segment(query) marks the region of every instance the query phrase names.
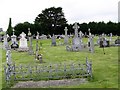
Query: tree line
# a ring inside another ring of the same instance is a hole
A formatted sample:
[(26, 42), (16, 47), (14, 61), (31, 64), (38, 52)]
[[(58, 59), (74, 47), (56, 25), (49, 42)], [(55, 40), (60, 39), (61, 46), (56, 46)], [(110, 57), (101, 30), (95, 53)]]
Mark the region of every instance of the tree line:
[[(27, 35), (28, 31), (28, 28), (30, 28), (30, 30), (32, 34), (32, 35), (37, 33), (37, 31), (41, 34), (49, 35), (56, 34), (60, 34), (60, 35), (65, 33), (64, 28), (67, 27), (68, 29), (68, 34), (74, 34), (74, 30), (73, 27), (74, 23), (72, 24), (68, 24), (61, 7), (56, 7), (58, 8), (52, 7), (51, 8), (47, 8), (44, 10), (35, 18), (34, 23), (25, 22), (21, 23), (19, 23), (13, 27), (15, 29), (15, 33), (18, 37), (19, 36), (21, 32), (25, 32)], [(103, 33), (108, 34), (113, 33), (113, 35), (120, 35), (120, 23), (117, 23), (109, 21), (110, 22), (105, 23), (104, 21), (100, 22), (96, 22), (92, 21), (94, 22), (84, 23), (79, 23), (78, 21), (78, 24), (80, 27), (78, 31), (82, 31), (84, 33), (86, 32), (88, 35), (88, 29), (90, 28), (92, 34), (101, 34)], [(11, 35), (12, 35), (12, 29), (11, 20), (10, 18), (9, 25), (7, 31), (8, 34)]]

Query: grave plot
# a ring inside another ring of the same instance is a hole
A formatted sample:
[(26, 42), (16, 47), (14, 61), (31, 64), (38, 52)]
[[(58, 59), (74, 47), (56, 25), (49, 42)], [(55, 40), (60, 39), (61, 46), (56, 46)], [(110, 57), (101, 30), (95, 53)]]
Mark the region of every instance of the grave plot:
[(48, 80), (53, 80), (68, 79), (78, 78), (91, 77), (92, 79), (92, 63), (87, 60), (87, 57), (86, 59), (86, 63), (82, 64), (73, 64), (69, 65), (65, 64), (63, 65), (59, 64), (58, 66), (58, 64), (54, 65), (42, 66), (44, 65), (40, 66), (24, 65), (15, 66), (17, 65), (13, 64), (9, 66), (4, 66), (5, 76), (6, 83), (9, 85), (11, 81), (27, 81), (34, 80), (32, 81)]

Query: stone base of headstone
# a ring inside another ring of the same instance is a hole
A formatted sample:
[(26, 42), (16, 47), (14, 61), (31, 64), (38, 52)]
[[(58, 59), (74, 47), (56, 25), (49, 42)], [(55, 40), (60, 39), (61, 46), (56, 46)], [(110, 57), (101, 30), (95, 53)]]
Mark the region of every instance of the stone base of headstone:
[(56, 46), (56, 42), (53, 42), (51, 46)]
[(33, 49), (31, 48), (33, 47), (30, 47), (28, 53), (30, 54), (28, 55), (33, 55), (34, 53)]
[(26, 52), (30, 49), (28, 48), (18, 48), (17, 50), (20, 52)]
[(64, 41), (64, 45), (68, 45), (68, 43), (69, 37), (67, 36), (65, 36)]

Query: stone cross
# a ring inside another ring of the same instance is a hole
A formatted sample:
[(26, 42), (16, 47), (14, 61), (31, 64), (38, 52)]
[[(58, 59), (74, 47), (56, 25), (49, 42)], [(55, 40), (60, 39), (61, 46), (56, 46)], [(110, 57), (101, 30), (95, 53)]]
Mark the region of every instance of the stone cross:
[(65, 36), (67, 36), (67, 32), (68, 30), (66, 26), (64, 30), (65, 32)]
[(9, 67), (12, 63), (11, 58), (11, 51), (9, 50), (7, 50), (6, 55), (6, 62)]
[(73, 27), (73, 28), (75, 31), (75, 37), (78, 37), (78, 33), (79, 25), (78, 27), (77, 23), (76, 21)]
[(31, 35), (30, 28), (28, 28), (28, 35), (30, 38)]
[(36, 40), (37, 39), (38, 41), (39, 37), (39, 32), (37, 32)]
[(91, 36), (90, 28), (88, 29), (89, 33), (89, 36)]
[(110, 33), (110, 41), (112, 41), (112, 33)]
[(94, 51), (94, 43), (93, 38), (95, 37), (91, 36), (89, 37), (90, 43), (90, 50), (92, 54)]
[(83, 33), (80, 31), (79, 34), (80, 38), (82, 38)]
[(8, 38), (7, 34), (5, 33), (4, 37), (3, 48), (6, 49), (7, 49), (9, 45), (8, 44), (7, 38)]
[(30, 46), (29, 44), (29, 53), (30, 55), (34, 54), (32, 44), (32, 39), (30, 29), (29, 27), (28, 30), (29, 42)]

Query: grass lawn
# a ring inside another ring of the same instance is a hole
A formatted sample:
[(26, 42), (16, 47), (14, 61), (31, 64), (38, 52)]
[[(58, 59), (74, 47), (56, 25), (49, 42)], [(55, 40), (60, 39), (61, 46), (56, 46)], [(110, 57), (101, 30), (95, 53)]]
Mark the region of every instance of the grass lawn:
[[(93, 76), (93, 80), (92, 80), (87, 83), (79, 85), (63, 86), (61, 87), (66, 88), (66, 87), (71, 88), (118, 88), (118, 47), (109, 47), (105, 48), (105, 52), (106, 54), (104, 56), (103, 49), (101, 48), (98, 47), (100, 46), (95, 46), (95, 53), (85, 52), (67, 52), (65, 48), (65, 46), (50, 46), (51, 44), (51, 40), (47, 39), (49, 40), (40, 40), (39, 42), (43, 43), (42, 44), (42, 50), (40, 51), (43, 55), (43, 61), (46, 63), (42, 63), (42, 64), (47, 65), (60, 63), (64, 64), (79, 63), (84, 63), (86, 59), (84, 58), (88, 57), (88, 59), (92, 61)], [(39, 62), (34, 60), (34, 56), (30, 55), (26, 52), (22, 52), (12, 51), (12, 61), (14, 62), (18, 65), (22, 64), (26, 65), (30, 64), (32, 65), (36, 65), (40, 64)], [(0, 77), (0, 82), (2, 79), (2, 86), (0, 86), (0, 88), (6, 87), (4, 79), (4, 75), (3, 66), (6, 62), (6, 59), (5, 54), (6, 54), (5, 50), (0, 49), (2, 53), (2, 62), (0, 62), (2, 66), (2, 71), (0, 67), (0, 69), (2, 72), (3, 78), (1, 79)], [(35, 51), (35, 45), (36, 41), (34, 39), (33, 43), (34, 49)], [(87, 42), (87, 40), (85, 37), (84, 41)], [(95, 41), (93, 42), (96, 42), (96, 38)], [(1, 74), (0, 76), (1, 78)]]

